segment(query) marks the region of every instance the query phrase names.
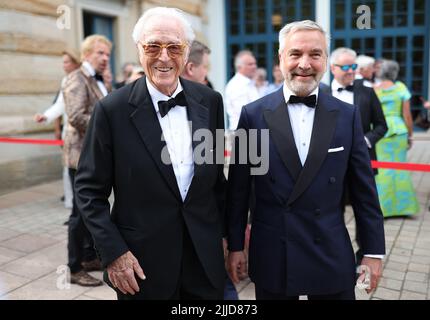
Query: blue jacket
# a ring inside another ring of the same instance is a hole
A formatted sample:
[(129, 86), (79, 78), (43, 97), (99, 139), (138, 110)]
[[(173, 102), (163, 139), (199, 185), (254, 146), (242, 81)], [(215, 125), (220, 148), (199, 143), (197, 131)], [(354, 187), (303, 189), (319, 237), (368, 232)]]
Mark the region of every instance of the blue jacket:
[[(227, 223), (229, 250), (234, 251), (243, 250), (251, 179), (255, 181), (256, 208), (253, 216), (249, 252), (249, 274), (255, 284), (272, 293), (283, 293), (287, 295), (330, 294), (352, 289), (355, 284), (355, 260), (350, 238), (345, 225), (342, 209), (342, 197), (345, 185), (349, 184), (351, 201), (355, 212), (362, 250), (366, 254), (385, 254), (383, 217), (380, 207), (368, 152), (363, 133), (358, 109), (320, 91), (318, 97), (309, 152), (303, 168), (298, 154), (283, 93), (281, 89), (244, 107), (238, 125), (238, 129), (269, 129), (269, 168), (267, 174), (251, 176), (250, 170), (253, 165), (249, 160), (244, 164), (239, 164), (239, 155), (234, 155), (235, 164), (230, 165), (229, 172), (227, 202)], [(345, 149), (339, 152), (328, 152), (332, 147)], [(257, 150), (262, 151), (261, 142), (258, 138)], [(234, 150), (239, 150), (238, 141)]]

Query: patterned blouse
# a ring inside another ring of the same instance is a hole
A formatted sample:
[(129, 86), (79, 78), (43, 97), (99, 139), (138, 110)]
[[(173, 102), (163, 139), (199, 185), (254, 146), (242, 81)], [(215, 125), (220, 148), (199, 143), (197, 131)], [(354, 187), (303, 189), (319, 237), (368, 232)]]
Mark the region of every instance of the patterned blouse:
[(403, 118), (402, 108), (403, 102), (408, 100), (411, 98), (411, 94), (405, 85), (402, 82), (398, 81), (391, 87), (385, 89), (379, 88), (375, 89), (376, 94), (380, 100), (388, 128), (388, 130), (384, 137), (389, 137), (395, 135), (406, 134), (408, 130)]

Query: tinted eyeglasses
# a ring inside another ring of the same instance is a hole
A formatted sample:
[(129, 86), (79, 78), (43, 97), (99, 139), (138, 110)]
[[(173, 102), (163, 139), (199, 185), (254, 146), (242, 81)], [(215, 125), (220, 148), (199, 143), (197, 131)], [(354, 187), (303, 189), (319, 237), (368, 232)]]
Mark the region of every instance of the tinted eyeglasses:
[(354, 72), (357, 69), (358, 65), (356, 64), (341, 65), (335, 64), (335, 66), (338, 66), (342, 71), (346, 72), (351, 68)]
[(139, 42), (141, 45), (145, 54), (149, 57), (154, 58), (159, 58), (161, 55), (163, 48), (166, 48), (168, 56), (173, 59), (183, 55), (185, 49), (187, 45), (185, 44), (175, 44), (173, 43), (167, 44), (149, 43), (145, 44), (141, 42)]

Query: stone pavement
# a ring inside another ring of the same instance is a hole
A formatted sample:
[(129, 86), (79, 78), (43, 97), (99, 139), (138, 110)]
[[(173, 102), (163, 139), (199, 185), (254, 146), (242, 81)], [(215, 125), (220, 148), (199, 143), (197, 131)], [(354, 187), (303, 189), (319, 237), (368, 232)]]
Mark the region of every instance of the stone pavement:
[[(68, 288), (64, 284), (64, 266), (66, 262), (67, 227), (62, 224), (68, 218), (69, 212), (60, 200), (62, 193), (62, 181), (58, 181), (35, 186), (0, 196), (0, 299), (76, 299), (80, 300), (103, 299), (116, 299), (114, 292), (105, 285), (100, 287), (89, 288), (72, 285)], [(384, 260), (383, 277), (376, 292), (370, 296), (357, 289), (357, 298), (362, 300), (373, 299), (393, 300), (404, 299), (430, 299), (429, 277), (430, 269), (430, 213), (428, 209), (430, 192), (430, 173), (416, 172), (412, 174), (421, 207), (420, 213), (414, 217), (386, 219), (385, 224), (387, 254)], [(410, 162), (423, 163), (430, 163), (430, 134), (415, 134), (416, 140), (408, 156)], [(248, 279), (243, 281), (237, 286), (241, 299), (254, 299), (254, 286)], [(355, 238), (355, 223), (350, 207), (345, 217), (351, 238)], [(94, 276), (101, 278), (101, 272), (92, 272)]]

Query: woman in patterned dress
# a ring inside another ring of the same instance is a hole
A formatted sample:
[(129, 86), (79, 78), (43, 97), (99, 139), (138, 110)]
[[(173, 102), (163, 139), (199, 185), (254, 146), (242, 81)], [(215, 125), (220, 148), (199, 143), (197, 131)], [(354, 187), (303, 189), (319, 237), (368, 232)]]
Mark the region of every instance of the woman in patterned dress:
[[(406, 162), (406, 157), (407, 151), (412, 145), (413, 124), (410, 109), (410, 102), (411, 94), (405, 85), (399, 81), (395, 82), (399, 70), (399, 66), (397, 62), (390, 60), (383, 60), (378, 76), (382, 81), (375, 87), (375, 91), (381, 103), (388, 127), (388, 130), (384, 137), (376, 145), (376, 152), (379, 161), (400, 162)], [(409, 171), (385, 169), (379, 169), (379, 173), (376, 177), (377, 186), (380, 202), (384, 217), (399, 216), (407, 216), (415, 214), (419, 211), (419, 206)]]

